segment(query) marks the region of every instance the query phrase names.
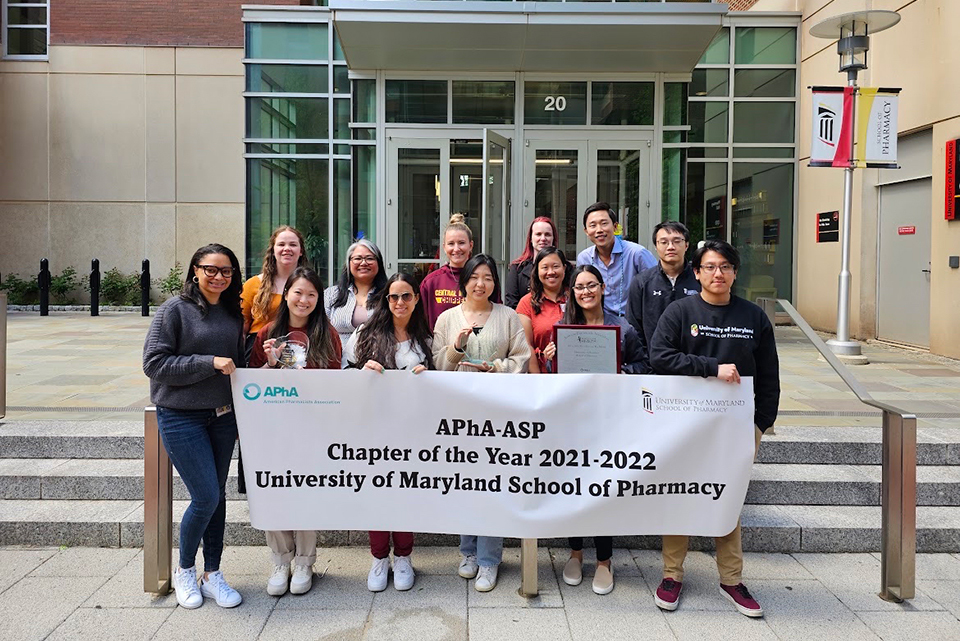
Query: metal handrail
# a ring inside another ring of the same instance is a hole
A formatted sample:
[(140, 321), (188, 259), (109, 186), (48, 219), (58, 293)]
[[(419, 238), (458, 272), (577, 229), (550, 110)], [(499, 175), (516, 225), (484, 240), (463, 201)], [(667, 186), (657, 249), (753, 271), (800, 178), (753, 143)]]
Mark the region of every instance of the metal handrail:
[(6, 365), (7, 321), (7, 294), (4, 292), (0, 292), (0, 418), (4, 418), (6, 409), (6, 389), (7, 369)]
[(757, 302), (772, 320), (778, 305), (784, 310), (862, 403), (882, 410), (881, 554), (881, 589), (879, 596), (885, 600), (898, 602), (915, 597), (916, 514), (916, 462), (917, 438), (916, 415), (896, 406), (874, 399), (803, 318), (790, 302), (784, 299), (758, 298)]

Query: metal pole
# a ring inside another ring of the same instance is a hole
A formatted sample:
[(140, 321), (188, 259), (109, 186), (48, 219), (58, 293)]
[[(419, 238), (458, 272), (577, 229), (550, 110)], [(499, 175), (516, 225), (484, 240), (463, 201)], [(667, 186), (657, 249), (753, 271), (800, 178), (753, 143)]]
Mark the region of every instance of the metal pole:
[(0, 292), (0, 418), (5, 418), (6, 402), (6, 349), (7, 327), (7, 294), (4, 292)]
[(91, 270), (89, 282), (90, 286), (90, 292), (91, 296), (90, 307), (91, 316), (99, 316), (99, 298), (101, 282), (101, 276), (99, 266), (99, 260), (95, 258), (91, 260)]
[(529, 598), (536, 597), (538, 593), (538, 539), (521, 539), (521, 553), (520, 557), (521, 565), (521, 586), (519, 590), (520, 595)]
[(145, 409), (144, 420), (144, 554), (143, 583), (145, 592), (164, 595), (170, 592), (173, 537), (172, 520), (172, 466), (162, 442), (159, 432), (155, 407), (149, 407)]
[(40, 260), (40, 270), (37, 281), (39, 292), (40, 316), (49, 316), (49, 299), (51, 280), (51, 275), (49, 269), (49, 263), (48, 259), (44, 258)]
[(898, 602), (915, 597), (916, 514), (916, 449), (917, 443), (916, 418), (912, 415), (900, 415), (884, 410), (883, 415), (881, 526), (881, 589), (879, 596), (885, 600)]
[[(844, 169), (844, 192), (841, 239), (841, 270), (839, 275), (837, 324), (836, 339), (828, 340), (827, 344), (834, 353), (842, 355), (855, 356), (861, 355), (861, 348), (859, 343), (850, 339), (849, 327), (850, 321), (851, 276), (850, 267), (850, 245), (853, 192), (853, 177), (855, 157), (856, 122), (856, 106), (855, 101), (851, 112), (850, 129), (849, 166)], [(856, 96), (858, 70), (848, 70), (848, 86), (854, 88), (854, 101)]]
[(149, 316), (149, 306), (150, 286), (151, 282), (150, 273), (150, 262), (147, 258), (142, 261), (142, 268), (140, 280), (141, 292), (141, 312), (142, 316), (147, 317)]

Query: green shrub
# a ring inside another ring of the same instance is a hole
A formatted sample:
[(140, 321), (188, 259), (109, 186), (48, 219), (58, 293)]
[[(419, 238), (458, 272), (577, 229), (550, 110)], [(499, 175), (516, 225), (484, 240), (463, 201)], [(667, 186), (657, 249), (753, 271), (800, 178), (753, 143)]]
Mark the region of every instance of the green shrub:
[(181, 293), (184, 281), (184, 271), (182, 265), (177, 261), (165, 277), (155, 279), (154, 284), (163, 296), (164, 299), (170, 298)]
[(80, 284), (75, 267), (69, 266), (63, 270), (60, 274), (51, 278), (50, 290), (51, 298), (55, 304), (65, 305), (74, 304), (75, 300), (70, 295)]
[(137, 271), (125, 276), (119, 269), (114, 268), (102, 274), (100, 292), (100, 304), (105, 305), (140, 305), (140, 276)]
[(18, 305), (24, 305), (37, 304), (39, 301), (39, 288), (35, 279), (26, 280), (20, 279), (17, 274), (9, 274), (0, 284), (0, 289), (6, 290), (9, 304)]

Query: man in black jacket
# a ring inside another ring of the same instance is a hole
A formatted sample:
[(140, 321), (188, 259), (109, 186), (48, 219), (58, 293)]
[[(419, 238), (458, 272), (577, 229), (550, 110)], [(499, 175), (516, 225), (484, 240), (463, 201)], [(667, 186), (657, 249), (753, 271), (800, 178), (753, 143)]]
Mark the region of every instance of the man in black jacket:
[[(657, 374), (713, 377), (739, 385), (741, 376), (753, 376), (755, 404), (755, 448), (759, 447), (761, 433), (773, 425), (777, 415), (780, 391), (778, 358), (772, 324), (760, 307), (732, 294), (731, 290), (740, 266), (740, 257), (735, 248), (723, 241), (711, 240), (704, 243), (693, 255), (692, 266), (702, 287), (701, 295), (688, 297), (669, 306), (662, 315), (650, 344), (650, 362)], [(729, 535), (716, 538), (716, 560), (720, 576), (720, 591), (742, 614), (752, 617), (762, 617), (763, 610), (741, 581), (743, 561), (740, 522)], [(688, 548), (688, 536), (665, 536), (663, 540), (664, 579), (656, 591), (655, 602), (661, 609), (674, 610), (678, 607), (683, 575), (683, 562)]]
[(660, 317), (668, 305), (676, 300), (698, 294), (702, 288), (686, 258), (686, 252), (689, 246), (689, 231), (682, 223), (674, 221), (664, 221), (654, 227), (653, 240), (658, 256), (658, 265), (642, 272), (632, 281), (628, 290), (626, 319), (637, 331), (644, 354), (648, 357), (650, 343)]

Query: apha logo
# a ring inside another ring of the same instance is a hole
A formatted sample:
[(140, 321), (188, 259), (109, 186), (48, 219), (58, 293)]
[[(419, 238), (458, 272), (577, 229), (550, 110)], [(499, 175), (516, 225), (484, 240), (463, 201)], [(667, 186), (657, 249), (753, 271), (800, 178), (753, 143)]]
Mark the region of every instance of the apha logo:
[(296, 387), (269, 386), (261, 390), (260, 386), (254, 383), (250, 383), (244, 387), (243, 392), (244, 398), (251, 401), (257, 400), (262, 395), (264, 398), (271, 397), (294, 398), (299, 396), (298, 392)]
[(243, 394), (244, 398), (251, 401), (255, 400), (260, 397), (262, 392), (261, 388), (257, 384), (253, 383), (248, 383), (243, 389)]
[(654, 401), (654, 397), (653, 393), (645, 388), (642, 388), (642, 402), (644, 411), (650, 414), (654, 413), (653, 407)]
[(832, 147), (836, 146), (835, 130), (836, 118), (836, 112), (822, 104), (818, 105), (817, 116), (818, 137), (821, 142)]

